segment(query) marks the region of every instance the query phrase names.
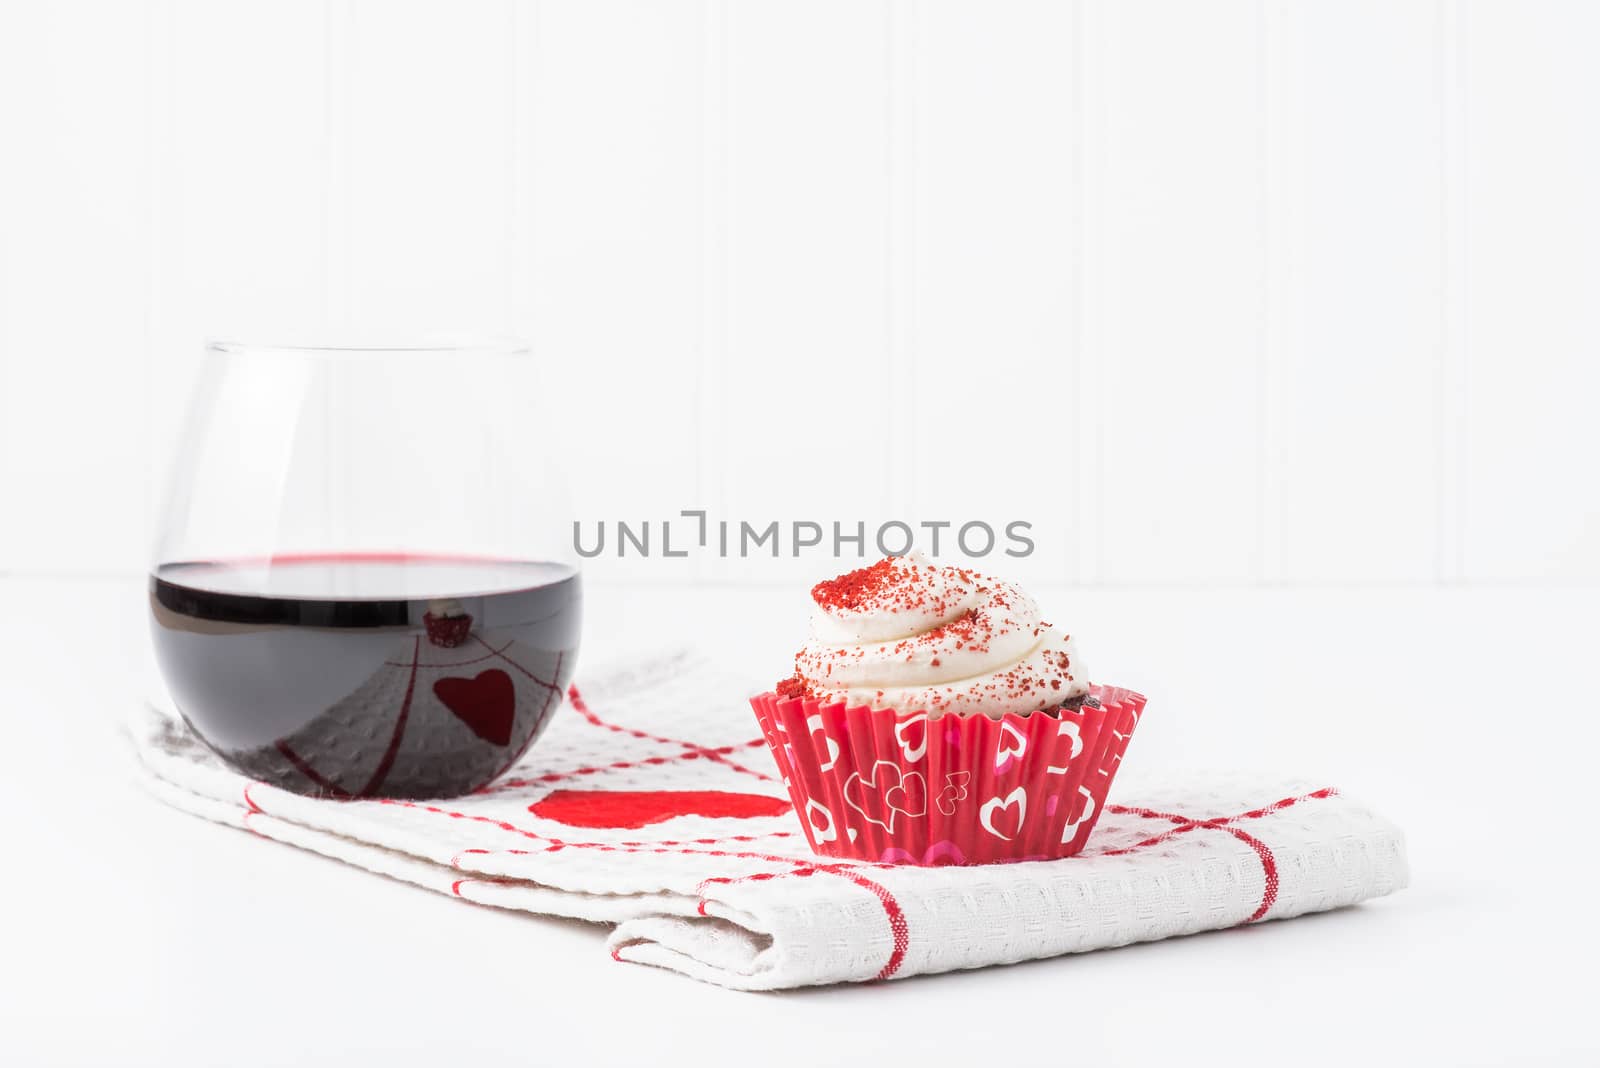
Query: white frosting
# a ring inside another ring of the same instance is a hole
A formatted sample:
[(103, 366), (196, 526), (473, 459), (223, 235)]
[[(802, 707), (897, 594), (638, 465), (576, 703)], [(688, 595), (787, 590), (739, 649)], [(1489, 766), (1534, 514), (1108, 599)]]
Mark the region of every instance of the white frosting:
[(1037, 604), (1017, 586), (961, 569), (936, 565), (915, 553), (893, 560), (871, 593), (856, 599), (822, 596), (812, 616), (810, 637), (796, 659), (797, 674), (824, 700), (941, 714), (982, 714), (994, 717), (1049, 708), (1088, 692), (1088, 682), (1069, 636), (1043, 622)]
[(447, 618), (463, 616), (465, 612), (458, 599), (451, 598), (429, 600), (427, 611), (436, 618)]

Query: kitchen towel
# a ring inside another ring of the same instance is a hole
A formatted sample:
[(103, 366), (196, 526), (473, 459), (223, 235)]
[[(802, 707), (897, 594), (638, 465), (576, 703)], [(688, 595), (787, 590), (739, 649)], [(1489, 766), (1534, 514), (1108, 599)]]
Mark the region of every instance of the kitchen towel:
[(753, 686), (712, 662), (683, 654), (588, 678), (573, 689), (543, 738), (504, 778), (474, 795), (442, 801), (316, 799), (267, 786), (227, 769), (161, 701), (141, 706), (130, 727), (146, 780), (156, 795), (185, 811), (472, 902), (614, 924), (607, 946), (617, 961), (655, 965), (723, 986), (753, 990), (897, 978), (1087, 951), (1337, 908), (1400, 890), (1408, 879), (1403, 834), (1389, 821), (1326, 783), (1251, 775), (1194, 773), (1166, 777), (1157, 788), (1116, 791), (1082, 854), (1062, 860), (967, 867), (894, 866), (820, 858), (812, 853), (747, 702)]

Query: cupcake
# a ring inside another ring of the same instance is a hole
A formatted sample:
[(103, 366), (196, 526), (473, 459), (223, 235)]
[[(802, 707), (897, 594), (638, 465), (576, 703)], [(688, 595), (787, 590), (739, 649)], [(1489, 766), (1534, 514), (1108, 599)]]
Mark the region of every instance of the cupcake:
[(893, 557), (814, 586), (809, 640), (796, 656), (794, 674), (751, 701), (812, 848), (820, 855), (878, 862), (932, 865), (1050, 859), (1071, 856), (1085, 847), (1146, 699), (1129, 689), (1091, 684), (1070, 634), (1044, 621), (1035, 601), (1013, 584), (911, 555)]
[(423, 616), (424, 629), (429, 643), (440, 648), (456, 648), (465, 642), (470, 634), (473, 617), (464, 611), (458, 600), (451, 598), (431, 601)]

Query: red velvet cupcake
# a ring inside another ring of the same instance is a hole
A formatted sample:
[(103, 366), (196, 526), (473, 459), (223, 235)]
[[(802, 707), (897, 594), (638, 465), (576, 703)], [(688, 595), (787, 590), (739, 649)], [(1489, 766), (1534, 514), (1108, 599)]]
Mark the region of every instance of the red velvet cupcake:
[(469, 636), (473, 622), (472, 616), (464, 611), (455, 599), (431, 602), (423, 617), (424, 628), (429, 643), (440, 648), (455, 648), (463, 644)]
[(962, 864), (1064, 858), (1082, 850), (1100, 813), (1146, 699), (1127, 689), (1089, 684), (1070, 636), (1042, 620), (1037, 604), (1017, 587), (962, 568), (939, 566), (914, 555), (884, 561), (815, 586), (811, 638), (796, 657), (796, 674), (751, 701), (814, 851), (826, 856), (891, 863)]

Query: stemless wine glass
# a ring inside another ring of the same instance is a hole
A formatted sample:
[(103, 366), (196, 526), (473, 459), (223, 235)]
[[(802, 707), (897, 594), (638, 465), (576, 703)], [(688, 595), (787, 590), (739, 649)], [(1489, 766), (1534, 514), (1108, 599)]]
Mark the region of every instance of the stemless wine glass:
[(561, 703), (579, 644), (581, 593), (567, 501), (551, 423), (527, 348), (517, 342), (480, 342), (341, 348), (211, 343), (181, 443), (148, 587), (155, 651), (174, 702), (194, 732), (231, 765), (257, 779), (301, 793), (337, 797), (442, 797), (479, 789), (510, 768), (539, 736)]

